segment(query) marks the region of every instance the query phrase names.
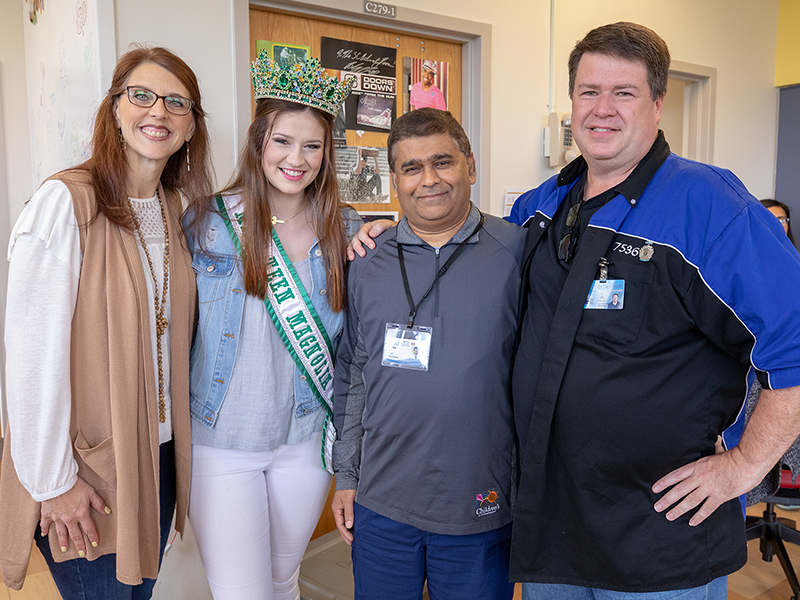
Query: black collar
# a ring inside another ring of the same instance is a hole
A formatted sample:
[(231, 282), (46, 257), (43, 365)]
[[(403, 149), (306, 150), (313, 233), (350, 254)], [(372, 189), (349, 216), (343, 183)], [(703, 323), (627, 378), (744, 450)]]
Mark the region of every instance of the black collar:
[[(663, 131), (659, 130), (657, 138), (645, 156), (626, 179), (609, 190), (622, 195), (633, 205), (634, 207), (652, 178), (667, 158), (671, 152), (664, 136)], [(558, 177), (557, 182), (558, 187), (571, 184), (587, 171), (587, 165), (585, 159), (581, 155), (562, 170)]]

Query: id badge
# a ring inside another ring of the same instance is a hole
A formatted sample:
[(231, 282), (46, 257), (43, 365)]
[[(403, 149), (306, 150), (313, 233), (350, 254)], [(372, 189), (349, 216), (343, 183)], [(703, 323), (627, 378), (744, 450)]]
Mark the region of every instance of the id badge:
[(624, 308), (625, 293), (625, 280), (594, 280), (585, 304), (584, 309), (616, 310), (620, 310)]
[(381, 364), (384, 366), (426, 371), (428, 370), (432, 331), (432, 327), (416, 326), (410, 328), (403, 324), (387, 323), (385, 331), (384, 345)]

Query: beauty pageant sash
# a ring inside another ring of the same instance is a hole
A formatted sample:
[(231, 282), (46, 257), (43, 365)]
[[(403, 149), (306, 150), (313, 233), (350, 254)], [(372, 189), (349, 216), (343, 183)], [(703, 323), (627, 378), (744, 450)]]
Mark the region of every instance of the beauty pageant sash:
[[(333, 420), (332, 398), (333, 390), (333, 354), (330, 339), (300, 279), (287, 256), (276, 232), (273, 227), (269, 263), (272, 269), (268, 275), (267, 292), (264, 301), (269, 314), (286, 348), (306, 382), (325, 411), (321, 454), (324, 468), (333, 474), (332, 455), (333, 442), (337, 438)], [(240, 256), (242, 255), (242, 213), (232, 213), (228, 196), (217, 196), (217, 206)]]

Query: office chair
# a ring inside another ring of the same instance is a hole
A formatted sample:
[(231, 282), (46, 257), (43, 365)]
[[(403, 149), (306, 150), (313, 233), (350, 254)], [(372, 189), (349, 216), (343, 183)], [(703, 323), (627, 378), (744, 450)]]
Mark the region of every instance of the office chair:
[(746, 516), (746, 532), (747, 540), (760, 539), (760, 549), (763, 561), (772, 562), (773, 556), (777, 556), (789, 583), (793, 594), (790, 600), (800, 600), (800, 583), (784, 544), (785, 541), (800, 545), (800, 533), (797, 529), (795, 521), (777, 516), (774, 509), (776, 504), (800, 505), (800, 478), (796, 483), (792, 483), (791, 471), (782, 469), (780, 487), (775, 494), (763, 499), (766, 504), (766, 508), (762, 516)]

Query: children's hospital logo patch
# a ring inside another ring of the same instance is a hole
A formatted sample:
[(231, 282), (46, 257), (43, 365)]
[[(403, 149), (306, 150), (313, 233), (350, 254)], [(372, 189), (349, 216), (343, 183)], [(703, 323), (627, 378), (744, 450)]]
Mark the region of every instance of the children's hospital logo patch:
[(490, 515), (496, 512), (500, 508), (498, 502), (497, 504), (498, 494), (494, 489), (485, 493), (480, 493), (476, 494), (476, 499), (477, 503), (476, 514), (479, 517)]

